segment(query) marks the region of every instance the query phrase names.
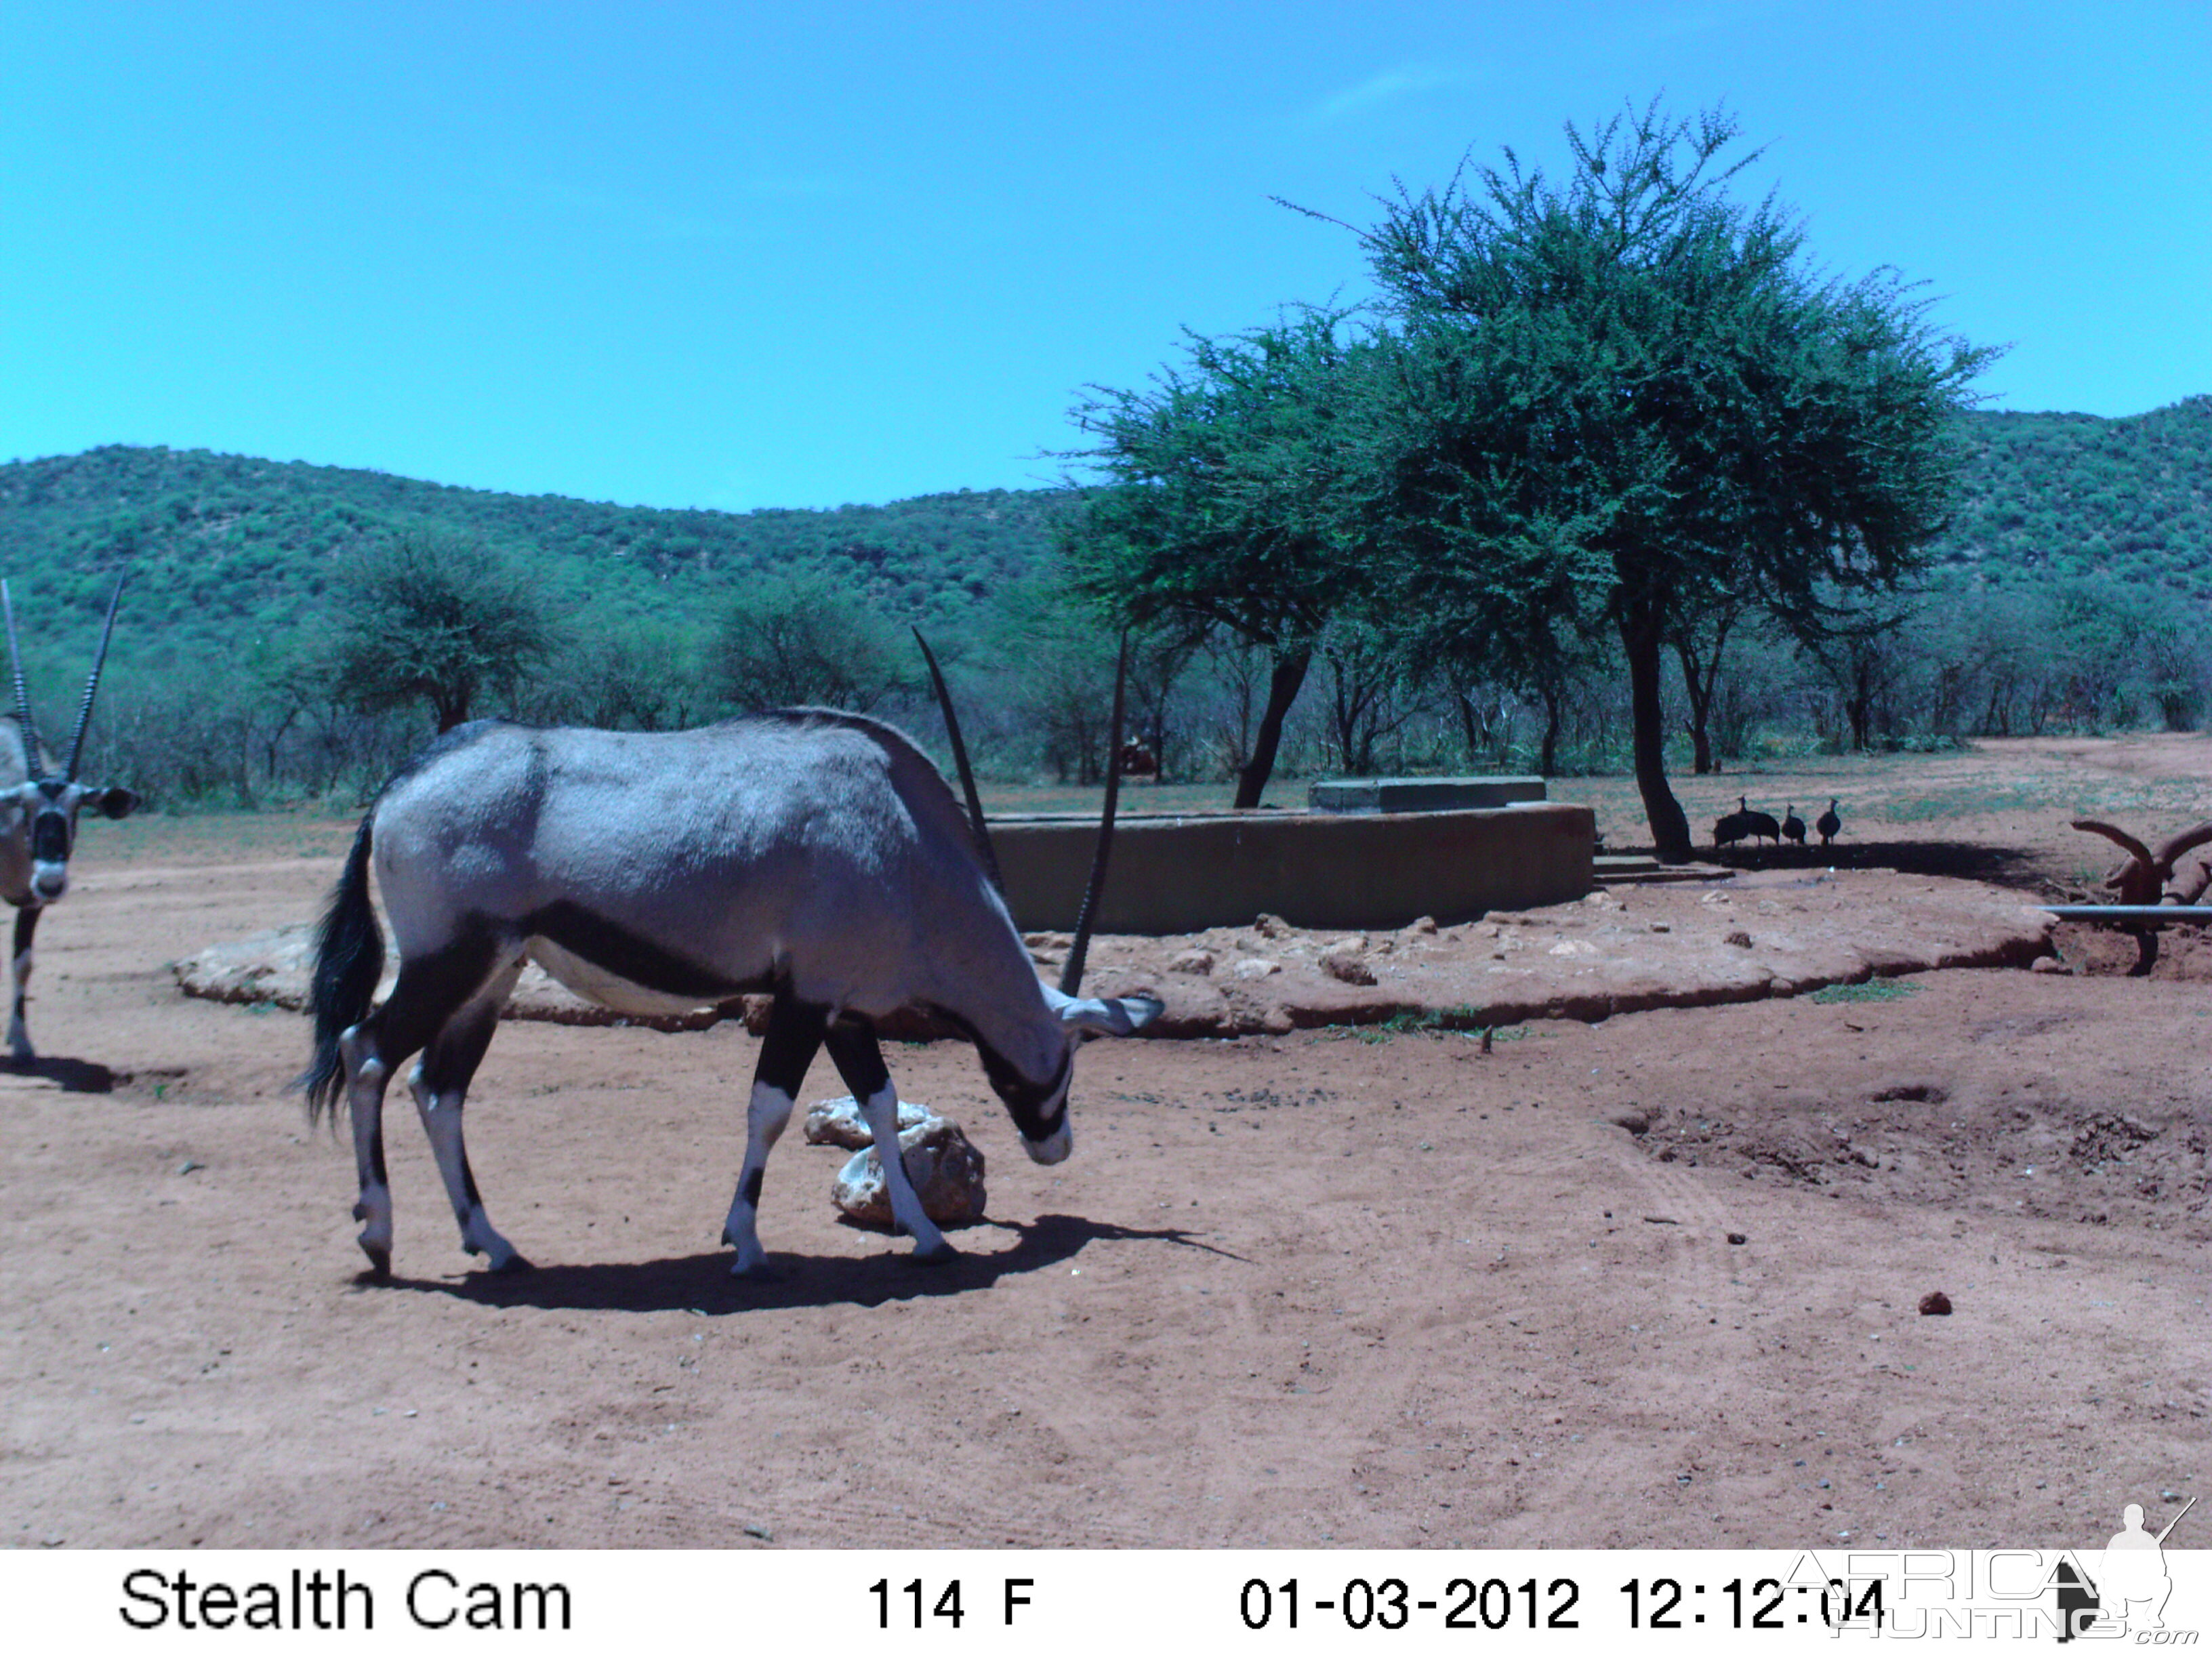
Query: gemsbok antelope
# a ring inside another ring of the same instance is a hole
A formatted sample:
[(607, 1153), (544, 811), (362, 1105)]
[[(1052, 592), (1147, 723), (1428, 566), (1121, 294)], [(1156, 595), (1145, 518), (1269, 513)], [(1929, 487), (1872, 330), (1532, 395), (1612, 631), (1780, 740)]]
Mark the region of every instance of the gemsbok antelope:
[(12, 723), (0, 722), (0, 896), (16, 909), (13, 943), (14, 988), (8, 1042), (14, 1063), (27, 1066), (37, 1058), (26, 1024), (28, 985), (33, 965), (33, 939), (43, 910), (65, 896), (79, 813), (87, 806), (109, 819), (125, 817), (138, 805), (140, 798), (126, 787), (91, 786), (76, 781), (91, 712), (106, 659), (123, 584), (119, 578), (110, 603), (93, 667), (85, 689), (66, 766), (58, 773), (34, 727), (8, 586), (0, 580), (0, 611), (4, 611), (15, 703)]
[[(1086, 1000), (1075, 994), (1111, 828), (1110, 798), (1085, 913), (1059, 991), (1042, 985), (1001, 896), (978, 810), (971, 823), (929, 759), (895, 728), (853, 714), (805, 708), (758, 714), (694, 731), (655, 734), (475, 722), (443, 736), (390, 781), (362, 821), (319, 934), (311, 998), (315, 1048), (301, 1079), (312, 1117), (343, 1100), (351, 1113), (359, 1182), (358, 1242), (379, 1278), (389, 1273), (393, 1218), (381, 1139), (381, 1106), (392, 1072), (419, 1052), (410, 1084), (461, 1230), (462, 1245), (498, 1271), (529, 1266), (489, 1221), (463, 1147), (463, 1099), (525, 960), (603, 1006), (635, 1013), (687, 1011), (764, 992), (773, 997), (748, 1104), (746, 1151), (723, 1233), (740, 1277), (766, 1267), (756, 1224), (765, 1164), (817, 1051), (824, 1046), (874, 1133), (896, 1225), (914, 1238), (913, 1261), (939, 1263), (957, 1254), (924, 1212), (897, 1153), (897, 1100), (872, 1023), (902, 1009), (926, 1009), (969, 1037), (1033, 1160), (1049, 1165), (1069, 1155), (1068, 1091), (1079, 1033), (1129, 1035), (1161, 1011), (1147, 996)], [(370, 1012), (385, 955), (369, 892), (372, 866), (401, 960), (392, 995)]]

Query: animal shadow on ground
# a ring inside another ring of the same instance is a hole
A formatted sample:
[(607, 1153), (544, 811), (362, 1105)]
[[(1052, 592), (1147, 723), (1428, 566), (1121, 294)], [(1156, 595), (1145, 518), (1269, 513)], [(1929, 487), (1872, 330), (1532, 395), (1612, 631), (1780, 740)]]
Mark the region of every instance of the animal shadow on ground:
[(67, 1057), (41, 1056), (25, 1063), (10, 1057), (0, 1057), (0, 1073), (49, 1079), (65, 1092), (92, 1094), (112, 1093), (116, 1081), (115, 1074), (107, 1065)]
[[(1155, 1241), (1241, 1260), (1178, 1229), (1134, 1229), (1066, 1215), (1047, 1214), (1029, 1224), (985, 1221), (963, 1231), (968, 1243), (956, 1260), (940, 1266), (916, 1265), (900, 1248), (860, 1259), (771, 1254), (772, 1277), (758, 1280), (731, 1278), (727, 1249), (639, 1262), (541, 1267), (520, 1273), (472, 1273), (459, 1281), (395, 1279), (380, 1281), (366, 1272), (355, 1281), (364, 1289), (434, 1292), (495, 1307), (635, 1312), (683, 1310), (710, 1316), (848, 1304), (872, 1307), (892, 1301), (957, 1294), (988, 1287), (1005, 1276), (1033, 1273), (1071, 1259), (1092, 1242)], [(974, 1248), (979, 1233), (1012, 1234), (1012, 1243), (996, 1250)]]
[(2039, 887), (2045, 873), (2030, 849), (1962, 842), (1928, 841), (1839, 842), (1828, 847), (1699, 849), (1699, 857), (1740, 870), (1794, 869), (1887, 869), (1905, 874), (1975, 879), (1999, 885), (2031, 889)]

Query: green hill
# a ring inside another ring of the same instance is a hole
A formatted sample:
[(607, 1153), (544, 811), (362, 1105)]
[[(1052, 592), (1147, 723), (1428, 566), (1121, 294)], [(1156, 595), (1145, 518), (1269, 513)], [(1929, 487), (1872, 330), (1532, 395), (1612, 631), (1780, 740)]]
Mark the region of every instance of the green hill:
[(1048, 518), (1065, 498), (1057, 491), (960, 491), (874, 507), (732, 513), (653, 509), (459, 489), (368, 471), (161, 448), (118, 447), (0, 466), (0, 568), (14, 586), (28, 653), (46, 655), (94, 630), (115, 571), (128, 564), (132, 584), (116, 647), (118, 664), (161, 670), (288, 630), (318, 614), (335, 563), (351, 551), (405, 532), (429, 532), (471, 540), (526, 563), (557, 605), (612, 625), (647, 615), (696, 622), (754, 574), (823, 566), (873, 595), (896, 617), (957, 628), (977, 601), (1039, 566), (1049, 549)]
[[(979, 603), (1049, 562), (1052, 518), (1069, 500), (1061, 491), (960, 491), (877, 506), (738, 513), (646, 508), (459, 489), (364, 471), (119, 445), (0, 467), (0, 572), (12, 580), (30, 655), (74, 661), (94, 631), (114, 571), (128, 563), (133, 585), (117, 645), (118, 664), (157, 672), (212, 659), (288, 632), (318, 616), (334, 562), (352, 550), (409, 530), (467, 538), (528, 562), (557, 605), (611, 626), (648, 616), (696, 623), (754, 574), (817, 565), (860, 586), (893, 616), (959, 634)], [(1938, 568), (1997, 585), (2034, 584), (2098, 572), (2212, 600), (2212, 397), (2201, 397), (2127, 420), (2064, 414), (1972, 413), (1960, 424), (1966, 456), (1956, 523), (1936, 550)]]
[(2098, 574), (2165, 587), (2212, 603), (2212, 397), (2197, 397), (2142, 416), (2118, 420), (2071, 414), (1973, 413), (1960, 423), (1966, 455), (1953, 528), (1936, 549), (1940, 568), (1971, 569), (1991, 582), (2018, 583)]

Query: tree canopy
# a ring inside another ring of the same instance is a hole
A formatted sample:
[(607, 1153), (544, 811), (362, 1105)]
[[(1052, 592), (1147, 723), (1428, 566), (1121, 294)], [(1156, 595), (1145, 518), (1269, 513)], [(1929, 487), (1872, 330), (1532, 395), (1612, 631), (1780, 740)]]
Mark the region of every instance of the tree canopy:
[(1394, 331), (1392, 513), (1401, 590), (1425, 596), (1433, 630), (1522, 638), (1510, 656), (1541, 663), (1560, 616), (1618, 632), (1629, 668), (1637, 777), (1662, 857), (1688, 857), (1688, 825), (1664, 775), (1662, 652), (1697, 614), (1734, 603), (1756, 604), (1808, 643), (1838, 624), (1835, 597), (1889, 586), (1921, 563), (1944, 522), (1956, 464), (1947, 428), (1990, 352), (1933, 333), (1923, 300), (1887, 270), (1851, 283), (1821, 278), (1804, 260), (1802, 234), (1771, 199), (1748, 209), (1730, 199), (1727, 185), (1754, 156), (1718, 165), (1738, 129), (1724, 113), (1670, 121), (1653, 105), (1584, 132), (1567, 128), (1574, 171), (1557, 185), (1516, 158), (1416, 198), (1402, 191), (1364, 239)]
[(1346, 329), (1344, 313), (1310, 309), (1287, 313), (1278, 324), (1227, 338), (1189, 336), (1187, 368), (1163, 370), (1150, 391), (1099, 391), (1074, 416), (1098, 444), (1079, 456), (1109, 482), (1088, 495), (1064, 539), (1075, 586), (1123, 623), (1182, 624), (1193, 636), (1221, 634), (1267, 651), (1272, 658), (1269, 694), (1253, 750), (1240, 773), (1236, 805), (1256, 805), (1273, 764), (1284, 719), (1305, 678), (1322, 631), (1332, 617), (1370, 592), (1379, 522), (1370, 507), (1380, 493), (1373, 458), (1375, 343)]
[(469, 720), (483, 695), (510, 695), (550, 656), (552, 626), (524, 575), (482, 549), (448, 539), (411, 534), (352, 560), (340, 580), (331, 661), (333, 681), (348, 701), (371, 713), (422, 700), (429, 702), (441, 733)]
[(828, 573), (817, 570), (763, 581), (725, 607), (711, 647), (710, 678), (728, 702), (744, 710), (817, 704), (863, 713), (872, 711), (908, 678), (907, 647), (872, 606)]

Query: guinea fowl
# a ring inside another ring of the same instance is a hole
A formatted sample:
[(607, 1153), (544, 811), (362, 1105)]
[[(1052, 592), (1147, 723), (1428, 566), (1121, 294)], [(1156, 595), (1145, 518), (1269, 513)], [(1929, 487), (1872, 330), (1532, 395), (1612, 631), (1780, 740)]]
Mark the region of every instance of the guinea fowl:
[(1738, 817), (1747, 836), (1766, 839), (1780, 844), (1781, 827), (1771, 814), (1748, 810), (1744, 797), (1740, 796)]
[(1829, 806), (1816, 820), (1814, 827), (1820, 836), (1824, 848), (1829, 845), (1834, 836), (1841, 832), (1842, 823), (1837, 811), (1838, 798), (1832, 798)]
[(1781, 824), (1781, 834), (1784, 838), (1802, 848), (1807, 838), (1807, 827), (1804, 822), (1795, 814), (1794, 803), (1785, 807), (1785, 815)]

